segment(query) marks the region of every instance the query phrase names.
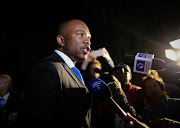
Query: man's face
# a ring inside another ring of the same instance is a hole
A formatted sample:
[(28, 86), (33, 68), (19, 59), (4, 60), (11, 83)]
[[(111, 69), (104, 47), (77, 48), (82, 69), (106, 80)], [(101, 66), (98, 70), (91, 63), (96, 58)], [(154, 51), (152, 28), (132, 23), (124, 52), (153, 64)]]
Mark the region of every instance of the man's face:
[(3, 90), (4, 86), (5, 88), (5, 83), (1, 78), (0, 83), (0, 90)]
[(7, 92), (8, 82), (6, 82), (2, 79), (0, 79), (0, 97), (2, 93), (3, 94), (6, 90)]
[(67, 33), (64, 37), (64, 49), (63, 49), (65, 54), (69, 56), (72, 60), (73, 61), (84, 61), (89, 53), (90, 51), (90, 40), (91, 36), (88, 28), (83, 22), (77, 21), (76, 22), (72, 22), (68, 27), (68, 29), (69, 29)]
[(114, 74), (117, 79), (122, 83), (120, 84), (127, 85), (128, 85), (132, 77), (131, 73), (126, 71), (122, 69), (123, 70), (120, 70)]

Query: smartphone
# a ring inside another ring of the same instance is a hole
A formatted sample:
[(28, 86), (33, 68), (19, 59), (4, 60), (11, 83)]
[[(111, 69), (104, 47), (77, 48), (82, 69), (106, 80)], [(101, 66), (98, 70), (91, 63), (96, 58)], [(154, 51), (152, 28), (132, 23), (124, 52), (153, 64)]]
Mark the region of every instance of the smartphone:
[(98, 50), (95, 50), (91, 52), (93, 58), (94, 57), (99, 57), (104, 55), (104, 50), (102, 49)]

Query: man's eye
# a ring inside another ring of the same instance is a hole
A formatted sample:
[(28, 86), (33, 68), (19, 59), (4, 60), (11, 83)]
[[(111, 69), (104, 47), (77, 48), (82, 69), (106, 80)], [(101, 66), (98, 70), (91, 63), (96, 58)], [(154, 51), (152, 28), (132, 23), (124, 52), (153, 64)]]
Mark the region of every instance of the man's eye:
[(78, 33), (79, 37), (80, 36), (84, 35), (82, 33)]

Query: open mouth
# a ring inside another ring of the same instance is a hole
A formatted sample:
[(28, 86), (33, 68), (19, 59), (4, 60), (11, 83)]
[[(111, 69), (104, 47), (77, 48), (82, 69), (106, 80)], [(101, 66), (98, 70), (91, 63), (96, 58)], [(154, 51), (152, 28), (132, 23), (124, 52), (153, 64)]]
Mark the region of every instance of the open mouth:
[(85, 54), (89, 54), (91, 49), (89, 46), (85, 46), (87, 47), (83, 47), (83, 53)]

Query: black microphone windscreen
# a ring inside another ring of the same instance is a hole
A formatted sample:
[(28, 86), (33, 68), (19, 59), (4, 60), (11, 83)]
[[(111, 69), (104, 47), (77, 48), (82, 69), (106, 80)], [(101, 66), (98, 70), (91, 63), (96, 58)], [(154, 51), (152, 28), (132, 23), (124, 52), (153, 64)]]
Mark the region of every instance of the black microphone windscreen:
[(152, 64), (151, 69), (158, 70), (164, 70), (166, 66), (165, 61), (161, 59), (157, 58), (154, 58), (152, 62)]

